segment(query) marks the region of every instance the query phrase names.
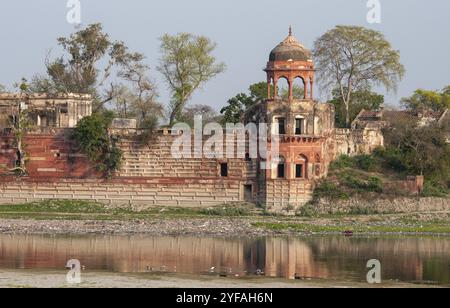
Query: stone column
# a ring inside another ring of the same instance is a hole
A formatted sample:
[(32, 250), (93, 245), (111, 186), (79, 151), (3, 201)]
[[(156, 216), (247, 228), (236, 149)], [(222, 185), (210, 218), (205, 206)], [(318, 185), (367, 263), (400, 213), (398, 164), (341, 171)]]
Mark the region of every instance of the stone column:
[(278, 97), (278, 88), (277, 90), (278, 84), (278, 80), (275, 76), (274, 81), (274, 98), (277, 99)]
[(289, 85), (289, 101), (292, 101), (293, 99), (293, 93), (294, 81), (291, 77), (288, 81)]
[(308, 97), (308, 83), (305, 79), (303, 80), (304, 84), (304, 99), (307, 99)]
[(286, 178), (287, 180), (292, 179), (294, 178), (293, 169), (293, 162), (290, 156), (286, 155), (285, 168)]

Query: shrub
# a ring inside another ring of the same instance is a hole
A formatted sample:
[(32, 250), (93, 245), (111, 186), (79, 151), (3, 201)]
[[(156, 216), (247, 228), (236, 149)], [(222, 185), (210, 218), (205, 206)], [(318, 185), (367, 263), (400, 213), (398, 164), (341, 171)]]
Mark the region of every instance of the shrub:
[(112, 136), (110, 136), (108, 130), (112, 122), (112, 116), (110, 112), (106, 112), (102, 114), (96, 114), (84, 118), (80, 121), (75, 129), (73, 136), (77, 144), (90, 161), (94, 163), (99, 171), (104, 172), (106, 176), (111, 176), (116, 171), (120, 169), (122, 161), (123, 153), (115, 144), (119, 141)]
[(374, 151), (373, 156), (374, 156), (380, 160), (381, 160), (382, 167), (393, 170), (399, 172), (403, 172), (407, 171), (407, 168), (404, 163), (404, 158), (399, 150), (394, 148), (379, 148)]
[(424, 184), (424, 189), (422, 193), (422, 196), (429, 197), (447, 197), (450, 193), (450, 189), (441, 183), (437, 181), (433, 180), (426, 180)]
[(156, 116), (152, 116), (144, 120), (140, 124), (141, 133), (138, 137), (138, 141), (143, 145), (149, 145), (151, 141), (155, 139), (155, 130), (157, 129), (159, 122), (158, 118)]
[(355, 156), (356, 165), (359, 169), (371, 172), (377, 171), (379, 168), (379, 163), (375, 157), (370, 155), (360, 155), (356, 157)]
[(371, 191), (379, 193), (383, 192), (383, 182), (380, 178), (376, 177), (371, 177), (368, 182), (367, 185), (368, 190)]
[(115, 145), (116, 141), (112, 141), (112, 145), (108, 151), (105, 154), (103, 162), (99, 167), (101, 171), (108, 173), (108, 175), (120, 169), (122, 165), (123, 152)]
[(317, 217), (319, 214), (316, 208), (313, 204), (309, 203), (304, 206), (300, 207), (296, 213), (296, 216), (305, 217)]
[(347, 168), (353, 168), (354, 166), (354, 160), (349, 156), (345, 155), (341, 155), (336, 161), (332, 162), (331, 166), (330, 167), (331, 170), (337, 170)]
[(364, 182), (352, 174), (346, 173), (340, 175), (339, 176), (341, 183), (342, 184), (350, 188), (357, 189), (357, 190), (364, 189), (366, 186), (365, 182)]
[(381, 193), (383, 190), (383, 183), (381, 179), (377, 177), (370, 177), (368, 180), (362, 179), (351, 173), (344, 173), (339, 176), (342, 185), (355, 190), (358, 192), (376, 192)]
[(294, 211), (295, 210), (295, 206), (291, 204), (288, 205), (283, 208), (283, 211), (288, 212)]
[(83, 118), (78, 124), (74, 132), (74, 138), (84, 154), (86, 154), (91, 161), (95, 161), (99, 160), (101, 156), (107, 149), (109, 145), (109, 137), (107, 133), (108, 126), (104, 119), (101, 115), (96, 114)]
[(344, 200), (349, 198), (349, 195), (344, 192), (335, 184), (327, 181), (323, 181), (318, 185), (314, 191), (313, 200), (317, 201), (322, 198), (337, 199), (344, 199)]

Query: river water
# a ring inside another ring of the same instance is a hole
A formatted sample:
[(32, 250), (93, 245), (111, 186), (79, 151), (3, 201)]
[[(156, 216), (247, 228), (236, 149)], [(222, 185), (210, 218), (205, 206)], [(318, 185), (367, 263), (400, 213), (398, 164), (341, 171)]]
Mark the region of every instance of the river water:
[(82, 236), (78, 237), (56, 236), (0, 235), (0, 269), (17, 269), (62, 270), (69, 259), (76, 259), (80, 261), (85, 271), (121, 273), (174, 273), (196, 275), (210, 275), (234, 277), (261, 276), (288, 279), (316, 279), (320, 280), (365, 282), (368, 270), (366, 266), (369, 260), (374, 259), (381, 261), (382, 281), (392, 281), (450, 286), (450, 237), (354, 237), (332, 236), (246, 238), (173, 237), (129, 236)]

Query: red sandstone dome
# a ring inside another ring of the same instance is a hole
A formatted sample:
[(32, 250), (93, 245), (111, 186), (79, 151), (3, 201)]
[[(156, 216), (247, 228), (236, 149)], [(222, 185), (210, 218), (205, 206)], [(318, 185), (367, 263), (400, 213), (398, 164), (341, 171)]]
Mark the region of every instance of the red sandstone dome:
[(290, 28), (289, 32), (289, 36), (276, 47), (271, 51), (269, 61), (312, 61), (312, 55), (311, 51), (305, 48), (292, 34), (292, 30)]

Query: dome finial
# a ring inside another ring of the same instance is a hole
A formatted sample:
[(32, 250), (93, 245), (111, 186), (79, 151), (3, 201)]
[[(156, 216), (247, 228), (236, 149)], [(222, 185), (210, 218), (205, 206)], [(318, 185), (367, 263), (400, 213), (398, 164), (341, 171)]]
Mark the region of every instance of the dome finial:
[(289, 29), (289, 36), (292, 36), (292, 27), (290, 24)]

